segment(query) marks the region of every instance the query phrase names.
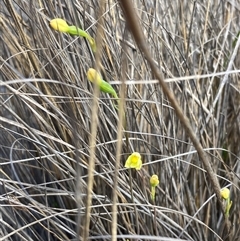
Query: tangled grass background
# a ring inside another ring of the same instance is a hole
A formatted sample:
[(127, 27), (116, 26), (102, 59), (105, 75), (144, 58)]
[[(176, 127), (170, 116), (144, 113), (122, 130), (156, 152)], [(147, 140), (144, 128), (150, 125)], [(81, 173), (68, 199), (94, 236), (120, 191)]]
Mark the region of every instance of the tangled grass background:
[[(133, 39), (118, 1), (41, 0), (37, 1), (14, 0), (3, 0), (0, 6), (0, 78), (1, 82), (0, 109), (0, 240), (78, 240), (88, 236), (90, 240), (110, 240), (115, 229), (119, 240), (240, 240), (240, 197), (239, 193), (240, 153), (240, 83), (239, 79), (240, 65), (239, 35), (240, 5), (238, 1), (153, 1), (133, 1), (151, 56), (160, 70), (207, 154), (221, 187), (230, 187), (233, 204), (230, 212), (231, 234), (226, 231), (224, 218), (209, 181), (209, 177), (192, 143), (141, 52)], [(119, 116), (110, 96), (101, 92), (97, 98), (92, 84), (87, 81), (86, 71), (98, 65), (104, 78), (110, 82), (124, 99), (125, 128), (118, 128)], [(102, 47), (101, 55), (94, 56), (86, 39), (56, 32), (49, 27), (49, 20), (58, 17), (86, 30), (91, 36), (96, 37), (97, 45)], [(144, 165), (140, 171), (129, 171), (124, 168), (125, 159), (134, 151), (141, 153)], [(149, 177), (154, 174), (159, 176), (160, 184), (156, 190), (156, 199), (154, 204), (150, 198)], [(94, 160), (93, 189), (89, 190), (89, 170), (90, 160)], [(113, 221), (113, 195), (117, 198), (117, 225)], [(120, 162), (117, 187), (114, 186), (117, 158)], [(86, 211), (91, 206), (90, 225), (86, 222)], [(121, 154), (116, 155), (121, 142)], [(89, 194), (91, 190), (92, 198), (89, 206)]]

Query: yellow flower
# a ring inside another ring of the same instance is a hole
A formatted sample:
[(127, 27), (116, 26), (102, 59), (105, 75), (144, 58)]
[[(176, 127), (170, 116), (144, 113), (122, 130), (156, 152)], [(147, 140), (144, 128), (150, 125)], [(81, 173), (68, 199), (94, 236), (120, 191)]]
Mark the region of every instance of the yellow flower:
[(135, 168), (136, 170), (140, 170), (142, 166), (142, 164), (141, 155), (137, 152), (135, 152), (131, 154), (126, 161), (125, 166), (127, 168)]
[(152, 177), (150, 179), (150, 184), (152, 187), (156, 187), (159, 183), (159, 180), (157, 175), (152, 175)]
[(54, 19), (53, 18), (50, 22), (50, 26), (55, 30), (65, 33), (68, 33), (69, 31), (69, 26), (66, 22), (65, 20), (58, 18)]
[(230, 195), (230, 190), (228, 188), (224, 188), (220, 191), (221, 197), (222, 195), (222, 198), (226, 200), (229, 199)]

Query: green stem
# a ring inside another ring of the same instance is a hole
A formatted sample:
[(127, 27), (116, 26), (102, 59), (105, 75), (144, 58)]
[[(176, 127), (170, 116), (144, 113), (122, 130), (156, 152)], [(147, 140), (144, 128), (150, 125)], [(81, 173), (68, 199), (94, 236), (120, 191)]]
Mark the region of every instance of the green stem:
[(155, 187), (152, 186), (151, 189), (151, 197), (152, 201), (155, 201)]
[(69, 26), (69, 28), (68, 33), (72, 35), (75, 35), (80, 36), (86, 38), (89, 42), (91, 47), (94, 52), (96, 51), (96, 44), (94, 39), (85, 31), (81, 29), (76, 27), (77, 26), (71, 25), (73, 26)]

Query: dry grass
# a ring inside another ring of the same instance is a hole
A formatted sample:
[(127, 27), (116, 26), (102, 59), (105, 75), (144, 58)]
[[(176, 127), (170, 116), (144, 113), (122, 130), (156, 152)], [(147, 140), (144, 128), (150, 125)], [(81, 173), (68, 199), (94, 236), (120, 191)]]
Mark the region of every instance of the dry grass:
[[(117, 223), (116, 230), (119, 240), (228, 240), (224, 220), (205, 169), (174, 110), (160, 88), (147, 63), (129, 33), (120, 7), (115, 1), (107, 0), (103, 16), (99, 16), (99, 1), (45, 1), (4, 0), (0, 7), (0, 76), (1, 80), (0, 113), (1, 128), (0, 211), (0, 240), (74, 240), (87, 231), (85, 215), (88, 189), (89, 161), (95, 161), (92, 195), (89, 240), (110, 240), (113, 230), (113, 201), (117, 202)], [(229, 218), (232, 225), (231, 240), (240, 240), (240, 191), (239, 187), (240, 159), (239, 137), (240, 133), (240, 89), (239, 74), (240, 70), (239, 39), (240, 6), (237, 1), (204, 1), (137, 1), (136, 9), (153, 59), (162, 71), (171, 89), (192, 126), (210, 160), (221, 187), (229, 186), (233, 203)], [(109, 95), (101, 93), (96, 99), (92, 84), (87, 81), (86, 74), (88, 68), (95, 66), (95, 57), (85, 39), (59, 33), (49, 28), (49, 19), (60, 17), (87, 30), (92, 36), (96, 36), (99, 30), (98, 22), (102, 23), (103, 37), (96, 40), (103, 46), (100, 64), (101, 72), (106, 80), (110, 81), (119, 94), (124, 86), (120, 86), (121, 80), (127, 80), (124, 92), (126, 124), (124, 130), (119, 123), (118, 114)], [(144, 164), (142, 170), (130, 172), (123, 168), (126, 159), (134, 150), (141, 153)], [(150, 200), (149, 176), (158, 173), (160, 180), (155, 203)], [(93, 110), (94, 102), (99, 106), (96, 114)], [(119, 171), (115, 165), (120, 160)], [(113, 181), (118, 177), (117, 187)], [(93, 125), (98, 128), (93, 134)]]

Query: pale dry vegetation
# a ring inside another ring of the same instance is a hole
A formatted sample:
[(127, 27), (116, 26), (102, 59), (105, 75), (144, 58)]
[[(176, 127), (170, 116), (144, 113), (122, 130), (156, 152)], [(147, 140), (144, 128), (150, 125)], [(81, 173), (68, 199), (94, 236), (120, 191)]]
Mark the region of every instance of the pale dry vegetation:
[[(43, 0), (34, 1), (24, 0), (3, 0), (0, 5), (0, 76), (1, 92), (0, 125), (1, 129), (0, 144), (0, 240), (76, 240), (86, 229), (85, 215), (87, 199), (89, 159), (95, 160), (89, 235), (90, 240), (111, 240), (113, 220), (112, 210), (113, 194), (117, 194), (117, 240), (229, 240), (225, 222), (207, 173), (194, 147), (145, 59), (132, 38), (120, 6), (117, 1)], [(153, 59), (161, 70), (184, 113), (189, 119), (192, 127), (208, 156), (221, 187), (230, 187), (232, 204), (229, 219), (231, 226), (231, 240), (240, 240), (240, 157), (240, 73), (239, 34), (240, 28), (240, 1), (201, 0), (193, 1), (150, 1), (134, 1), (141, 25)], [(49, 20), (58, 17), (66, 19), (68, 23), (80, 26), (95, 37), (101, 23), (103, 34), (96, 42), (103, 46), (101, 58), (101, 72), (105, 79), (113, 84), (114, 88), (120, 93), (122, 80), (127, 80), (124, 93), (126, 124), (121, 136), (118, 127), (118, 113), (109, 95), (100, 92), (98, 103), (98, 112), (92, 114), (94, 104), (93, 86), (86, 78), (87, 69), (95, 66), (95, 56), (85, 39), (56, 32), (49, 27)], [(140, 171), (132, 170), (131, 175), (124, 167), (125, 159), (134, 151), (141, 153), (144, 164)], [(154, 205), (150, 199), (149, 177), (156, 173), (160, 180)], [(114, 187), (118, 142), (122, 143), (117, 188)], [(100, 2), (105, 2), (104, 14), (99, 16)], [(90, 141), (95, 136), (95, 157)], [(94, 124), (97, 128), (96, 132), (91, 131)]]

